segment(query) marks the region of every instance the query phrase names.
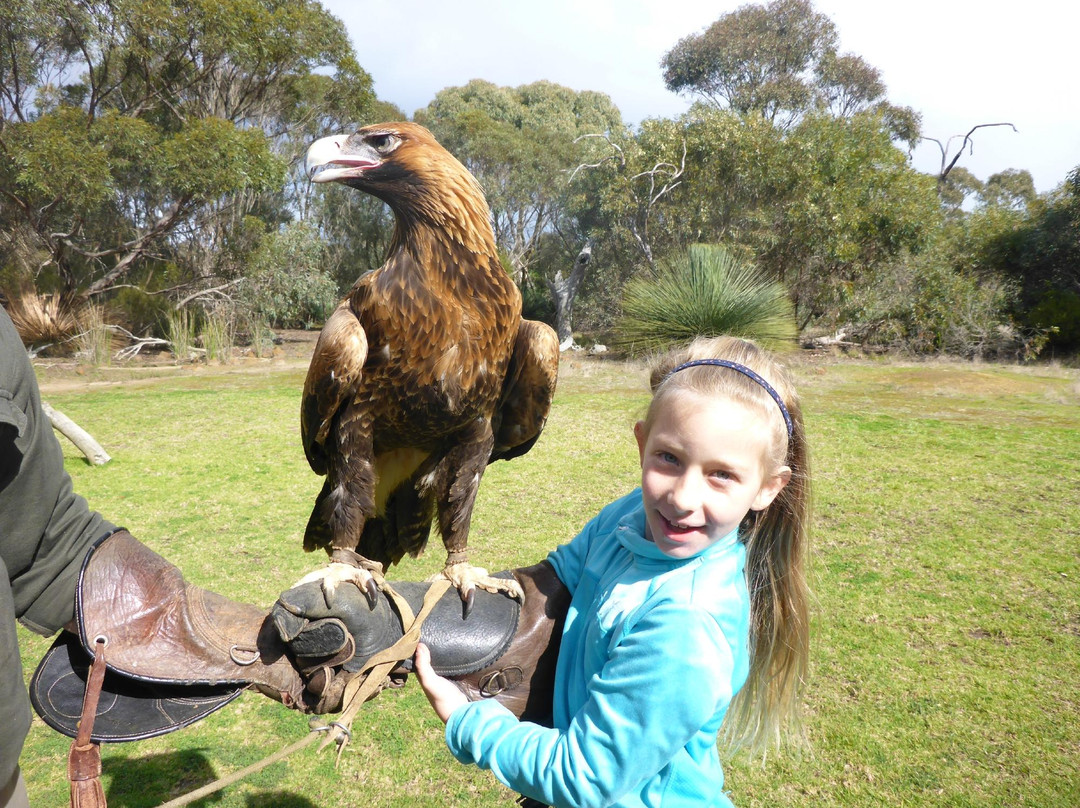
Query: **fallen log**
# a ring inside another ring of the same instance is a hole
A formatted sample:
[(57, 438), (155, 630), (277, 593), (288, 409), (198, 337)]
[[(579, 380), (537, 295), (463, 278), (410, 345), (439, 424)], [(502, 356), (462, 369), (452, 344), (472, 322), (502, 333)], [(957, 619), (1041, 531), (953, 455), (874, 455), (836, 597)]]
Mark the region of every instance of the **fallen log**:
[(52, 427), (69, 439), (84, 455), (92, 465), (103, 465), (112, 460), (110, 456), (94, 438), (71, 419), (62, 413), (56, 410), (46, 402), (42, 400), (42, 408), (49, 419)]

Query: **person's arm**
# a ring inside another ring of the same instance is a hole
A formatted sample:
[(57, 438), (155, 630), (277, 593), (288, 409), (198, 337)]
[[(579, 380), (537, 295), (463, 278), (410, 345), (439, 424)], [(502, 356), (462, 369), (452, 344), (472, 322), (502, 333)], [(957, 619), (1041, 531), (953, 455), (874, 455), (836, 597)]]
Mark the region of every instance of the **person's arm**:
[(733, 658), (712, 617), (692, 608), (663, 604), (644, 617), (614, 650), (598, 681), (591, 684), (591, 697), (564, 731), (522, 722), (496, 704), (483, 702), (456, 707), (449, 716), (445, 734), (448, 746), (459, 761), (490, 769), (507, 787), (543, 802), (567, 806), (607, 804), (621, 797), (661, 770), (730, 702)]
[(15, 615), (28, 629), (50, 636), (71, 620), (74, 610), (74, 594), (80, 565), (91, 544), (115, 528), (73, 491), (70, 478), (64, 468), (62, 449), (42, 408), (38, 384), (24, 346), (6, 312), (0, 309), (0, 557), (10, 586)]
[[(445, 593), (422, 624), (420, 639), (428, 648), (433, 669), (453, 680), (451, 686), (466, 700), (496, 699), (515, 715), (550, 724), (555, 667), (570, 595), (547, 561), (495, 575), (512, 575), (524, 592), (524, 604), (503, 595), (477, 591), (475, 605), (466, 618), (455, 592)], [(363, 669), (370, 657), (394, 645), (404, 635), (403, 619), (386, 593), (380, 592), (373, 605), (355, 585), (342, 585), (327, 593), (317, 580), (298, 585), (281, 594), (271, 613), (274, 625), (309, 680), (309, 699), (315, 698), (329, 711), (339, 710), (342, 693), (350, 677)], [(397, 595), (409, 603), (413, 614), (419, 613), (430, 583), (390, 582)], [(353, 650), (352, 659), (326, 661), (321, 655), (348, 644)], [(413, 659), (404, 659), (395, 673), (411, 672)]]
[(424, 643), (419, 643), (414, 656), (414, 664), (418, 679), (432, 707), (444, 725), (456, 709), (469, 703), (469, 699), (455, 683), (437, 674), (432, 666), (430, 649)]
[[(99, 635), (109, 638), (108, 663), (115, 669), (157, 681), (254, 683), (278, 700), (302, 708), (303, 684), (275, 633), (263, 631), (268, 612), (188, 585), (177, 568), (105, 519), (76, 494), (63, 464), (63, 452), (42, 407), (37, 381), (22, 342), (6, 312), (0, 309), (0, 571), (6, 572), (3, 584), (11, 599), (13, 616), (38, 633), (50, 635), (63, 628), (79, 635), (88, 650)], [(14, 642), (5, 640), (5, 658)]]
[(94, 546), (88, 553), (79, 578), (76, 620), (84, 648), (93, 649), (99, 637), (105, 640), (106, 661), (112, 669), (136, 678), (179, 684), (249, 684), (287, 706), (307, 711), (303, 697), (304, 683), (273, 628), (268, 611), (189, 584), (178, 568), (121, 529)]

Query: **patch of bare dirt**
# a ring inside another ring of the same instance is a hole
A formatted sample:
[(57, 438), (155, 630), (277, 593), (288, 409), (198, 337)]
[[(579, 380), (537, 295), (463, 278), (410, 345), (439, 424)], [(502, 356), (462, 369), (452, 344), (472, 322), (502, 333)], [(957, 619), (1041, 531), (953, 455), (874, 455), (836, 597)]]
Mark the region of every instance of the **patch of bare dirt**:
[(275, 349), (280, 349), (282, 358), (291, 359), (302, 359), (305, 363), (309, 362), (320, 332), (316, 330), (282, 330), (275, 332), (279, 340), (275, 345)]
[(236, 347), (229, 363), (200, 361), (180, 362), (168, 351), (144, 350), (134, 356), (105, 365), (90, 365), (74, 357), (52, 358), (35, 358), (33, 362), (40, 387), (44, 395), (120, 385), (136, 385), (161, 379), (212, 373), (241, 374), (256, 374), (307, 369), (320, 331), (288, 330), (277, 330), (273, 350), (256, 356), (248, 347)]

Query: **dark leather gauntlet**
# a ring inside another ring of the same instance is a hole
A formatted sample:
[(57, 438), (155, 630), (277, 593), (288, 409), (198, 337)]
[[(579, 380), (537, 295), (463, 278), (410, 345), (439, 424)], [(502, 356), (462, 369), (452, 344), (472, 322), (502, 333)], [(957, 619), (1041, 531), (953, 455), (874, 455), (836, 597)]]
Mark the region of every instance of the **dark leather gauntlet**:
[[(463, 618), (461, 600), (452, 589), (440, 599), (421, 627), (421, 640), (430, 648), (434, 670), (454, 681), (470, 700), (494, 697), (523, 719), (550, 725), (554, 674), (563, 622), (571, 595), (546, 561), (533, 566), (500, 573), (497, 577), (514, 577), (525, 591), (524, 605), (504, 595), (477, 591), (470, 616)], [(270, 614), (307, 680), (308, 700), (317, 704), (317, 712), (340, 712), (343, 686), (375, 654), (393, 645), (403, 634), (402, 621), (391, 600), (381, 592), (373, 608), (364, 594), (351, 584), (341, 584), (328, 596), (318, 581), (300, 585), (282, 594)], [(392, 582), (391, 587), (406, 600), (416, 614), (430, 583)], [(400, 677), (412, 670), (412, 659), (403, 659), (392, 675)]]

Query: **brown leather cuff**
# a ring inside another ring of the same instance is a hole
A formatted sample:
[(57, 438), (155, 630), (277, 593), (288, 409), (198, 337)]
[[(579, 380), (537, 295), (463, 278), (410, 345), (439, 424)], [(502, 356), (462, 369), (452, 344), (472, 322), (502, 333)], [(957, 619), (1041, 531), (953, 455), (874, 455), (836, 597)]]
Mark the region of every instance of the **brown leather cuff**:
[(186, 582), (179, 569), (122, 530), (109, 536), (90, 552), (82, 570), (76, 602), (76, 616), (84, 646), (91, 648), (98, 637), (106, 638), (108, 667), (135, 679), (150, 682), (177, 684), (250, 684), (288, 706), (301, 709), (303, 685), (265, 611), (248, 604), (239, 603)]

